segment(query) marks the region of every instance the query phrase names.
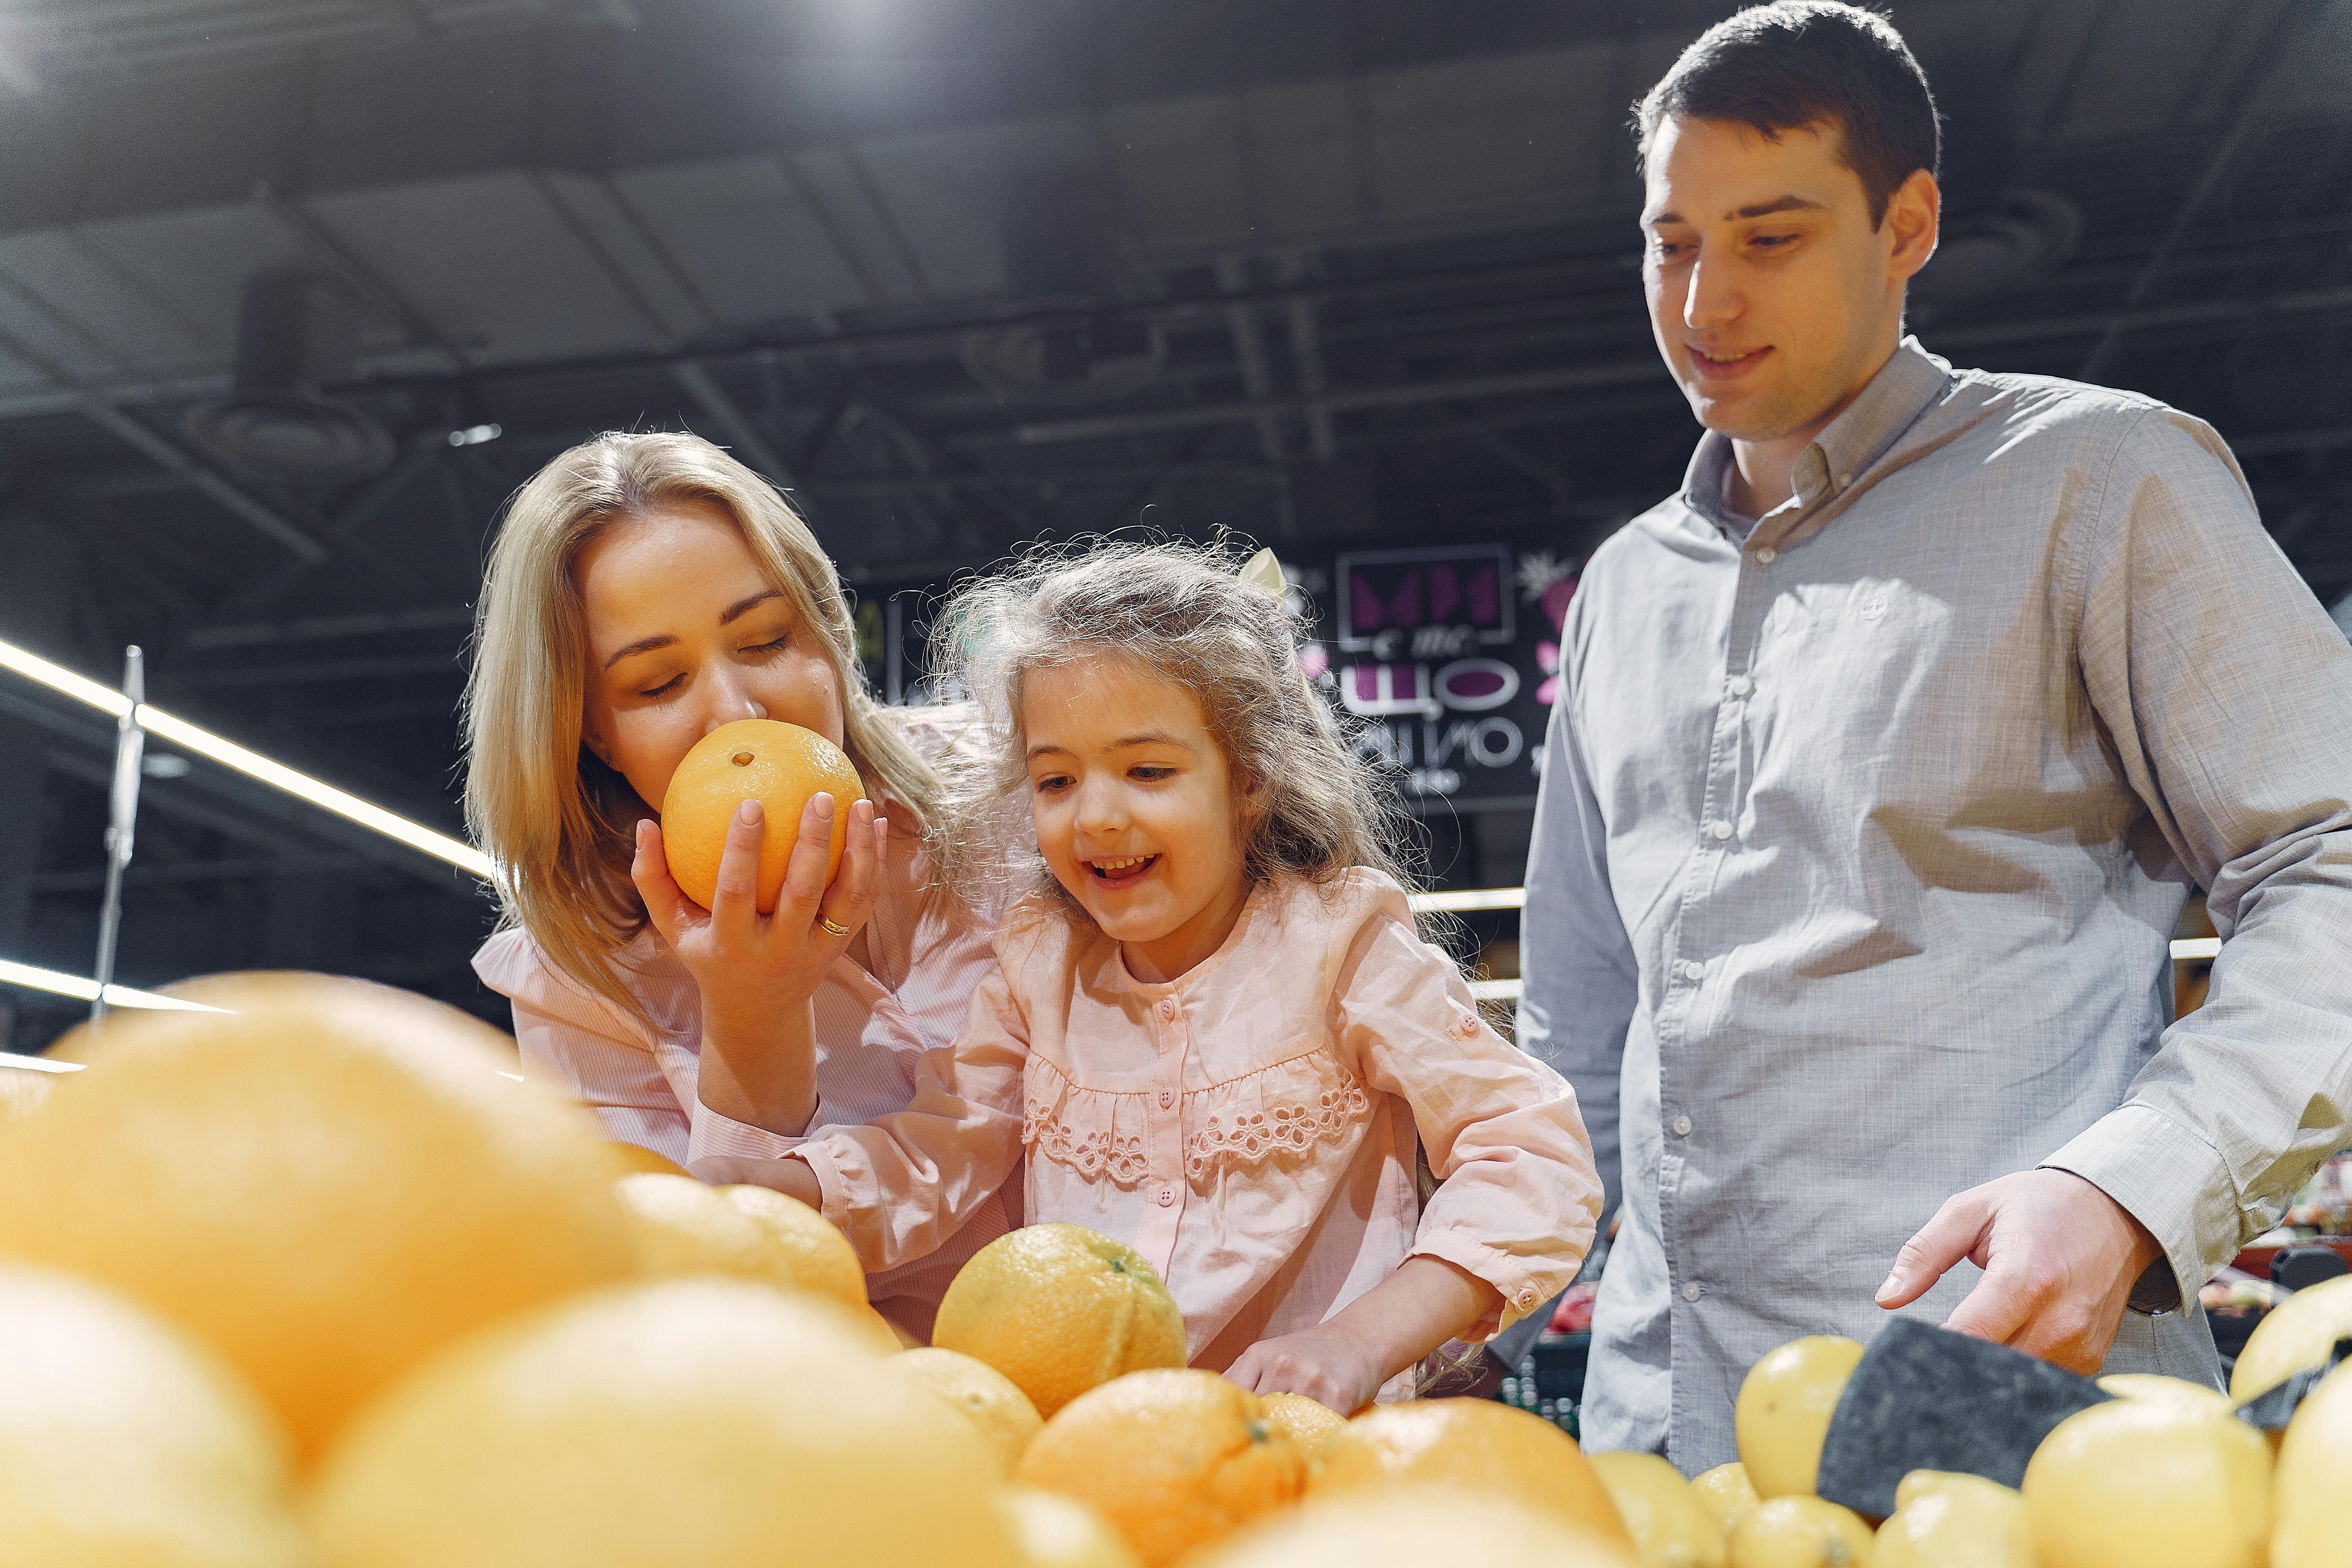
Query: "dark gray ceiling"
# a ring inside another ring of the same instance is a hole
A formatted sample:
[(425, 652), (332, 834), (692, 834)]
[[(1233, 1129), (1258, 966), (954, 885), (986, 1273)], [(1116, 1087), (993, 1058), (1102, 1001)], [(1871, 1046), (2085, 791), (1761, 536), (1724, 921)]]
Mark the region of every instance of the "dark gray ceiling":
[[(1638, 296), (1626, 105), (1724, 5), (1181, 0), (0, 0), (0, 527), (63, 554), (39, 607), (0, 583), (0, 634), (38, 640), (99, 674), (141, 641), (159, 700), (445, 828), (455, 828), (452, 706), (481, 547), (505, 496), (545, 458), (601, 427), (689, 424), (789, 484), (856, 581), (924, 584), (1029, 539), (1133, 523), (1236, 528), (1298, 550), (1476, 533), (1577, 552), (1675, 483), (1696, 432), (1651, 349)], [(1894, 5), (1948, 111), (1952, 224), (1914, 312), (1927, 343), (1961, 363), (2095, 378), (2143, 390), (2211, 419), (2236, 443), (2282, 545), (2330, 602), (2352, 589), (2352, 516), (2341, 496), (2352, 434), (2352, 0), (1971, 0)], [(194, 774), (152, 785), (126, 974), (293, 961), (376, 973), (460, 998), (484, 907), (444, 873)], [(197, 445), (185, 415), (227, 391), (245, 281), (289, 267), (331, 279), (348, 302), (357, 344), (323, 389), (390, 431), (398, 455), (380, 478), (323, 488), (251, 479)], [(0, 951), (85, 969), (101, 810), (98, 734), (11, 685), (0, 747), (38, 747), (37, 845), (0, 854)], [(453, 447), (450, 431), (492, 423), (498, 440)]]

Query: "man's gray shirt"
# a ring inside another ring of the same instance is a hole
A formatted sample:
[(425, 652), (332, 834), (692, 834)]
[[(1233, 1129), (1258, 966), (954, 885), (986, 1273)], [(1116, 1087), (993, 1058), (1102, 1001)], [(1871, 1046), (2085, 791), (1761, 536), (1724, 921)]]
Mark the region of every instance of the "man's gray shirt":
[[(1799, 460), (1796, 498), (1738, 539), (1721, 521), (1726, 439), (1704, 435), (1681, 493), (1636, 519), (1595, 552), (1569, 612), (1528, 880), (1519, 1041), (1573, 1082), (1623, 1227), (1600, 1295), (1584, 1428), (1589, 1447), (1663, 1450), (1688, 1474), (1736, 1458), (1732, 1407), (1745, 1369), (1780, 1342), (1822, 1331), (1868, 1338), (1887, 1317), (1872, 1300), (1903, 1241), (1951, 1194), (2006, 1173), (2053, 1165), (2096, 1182), (2159, 1239), (2189, 1304), (2167, 1316), (2127, 1315), (2109, 1364), (2211, 1380), (2217, 1366), (2194, 1293), (2345, 1139), (2352, 1094), (2352, 648), (2263, 530), (2237, 465), (2210, 427), (2145, 397), (2043, 378), (1957, 371), (1909, 341)], [(2168, 942), (2190, 887), (2204, 887), (2223, 946), (2205, 1007), (2173, 1023)], [(1939, 1322), (1980, 1276), (1963, 1265), (1910, 1311)]]

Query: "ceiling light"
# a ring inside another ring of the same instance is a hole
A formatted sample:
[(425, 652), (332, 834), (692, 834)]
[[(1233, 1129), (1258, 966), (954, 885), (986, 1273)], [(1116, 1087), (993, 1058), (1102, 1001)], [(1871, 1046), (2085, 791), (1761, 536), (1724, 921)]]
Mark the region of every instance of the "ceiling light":
[(497, 439), (502, 435), (502, 427), (495, 423), (485, 423), (450, 431), (447, 437), (448, 443), (453, 448), (482, 444)]
[[(85, 1003), (98, 999), (99, 984), (89, 978), (0, 959), (0, 983), (71, 997)], [(212, 1012), (228, 1011), (199, 1003), (110, 984), (104, 988), (107, 1006)]]
[[(201, 755), (486, 879), (494, 879), (494, 867), (488, 857), (459, 840), (434, 831), (143, 702), (136, 707), (136, 720), (142, 729), (186, 752)], [(118, 719), (132, 706), (122, 693), (0, 640), (0, 668), (6, 668)]]

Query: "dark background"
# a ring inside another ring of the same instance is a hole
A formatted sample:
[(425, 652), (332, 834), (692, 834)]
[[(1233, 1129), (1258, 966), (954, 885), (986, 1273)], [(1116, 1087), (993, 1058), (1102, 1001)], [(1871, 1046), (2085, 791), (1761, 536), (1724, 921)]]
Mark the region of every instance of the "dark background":
[[(1034, 541), (1134, 524), (1260, 538), (1333, 590), (1342, 554), (1498, 546), (1517, 570), (1559, 571), (1677, 483), (1696, 430), (1652, 349), (1641, 305), (1627, 105), (1726, 5), (1258, 0), (0, 0), (0, 635), (111, 681), (127, 641), (144, 646), (154, 701), (446, 831), (457, 832), (455, 704), (484, 544), (510, 490), (556, 451), (604, 427), (692, 426), (791, 487), (851, 581), (877, 604)], [(2352, 5), (2339, 0), (1975, 0), (1894, 5), (1948, 112), (1946, 247), (1914, 290), (1922, 340), (1958, 363), (2087, 378), (2147, 392), (2216, 423), (2242, 457), (2277, 542), (2331, 605), (2351, 593)], [(415, 987), (498, 1016), (465, 965), (493, 910), (464, 877), (204, 763), (147, 783), (119, 977), (136, 985), (230, 966), (325, 967)], [(0, 673), (0, 956), (89, 973), (99, 900), (109, 726)], [(1528, 838), (1525, 779), (1423, 795), (1433, 873), (1446, 886), (1515, 885)], [(248, 387), (272, 380), (344, 471), (291, 481), (222, 432), (249, 279), (297, 278), (245, 313)], [(79, 1014), (77, 1005), (0, 988), (16, 1048), (35, 1048)], [(1538, 658), (1540, 605), (1520, 584), (1518, 659)], [(304, 331), (262, 331), (268, 300), (292, 299)]]

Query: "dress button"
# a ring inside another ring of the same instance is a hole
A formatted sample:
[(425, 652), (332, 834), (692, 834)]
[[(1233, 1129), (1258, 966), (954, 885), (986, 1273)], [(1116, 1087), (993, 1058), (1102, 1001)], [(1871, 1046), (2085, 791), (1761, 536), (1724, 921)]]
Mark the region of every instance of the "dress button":
[(1678, 1136), (1688, 1136), (1694, 1127), (1691, 1118), (1685, 1114), (1681, 1114), (1675, 1117), (1671, 1124), (1674, 1132)]
[(1536, 1292), (1530, 1288), (1522, 1288), (1517, 1294), (1517, 1304), (1523, 1308), (1531, 1307), (1536, 1302)]
[(1457, 1032), (1466, 1037), (1475, 1036), (1479, 1029), (1479, 1022), (1474, 1014), (1465, 1013), (1456, 1017), (1455, 1027)]
[(1158, 1005), (1158, 1009), (1163, 1019), (1171, 1019), (1176, 1016), (1178, 1005), (1173, 996), (1162, 998)]
[(1679, 967), (1681, 975), (1685, 980), (1695, 983), (1705, 979), (1706, 966), (1702, 961), (1684, 961)]
[(1703, 1293), (1701, 1286), (1696, 1281), (1684, 1283), (1681, 1291), (1682, 1298), (1687, 1302), (1696, 1302), (1699, 1300)]
[(1168, 1089), (1163, 1089), (1159, 1091), (1158, 1100), (1162, 1110), (1171, 1107), (1174, 1101), (1174, 1094), (1172, 1090)]
[(1836, 477), (1836, 482), (1841, 489), (1850, 487), (1854, 478), (1851, 471), (1838, 473)]
[(1727, 821), (1718, 819), (1708, 825), (1707, 831), (1711, 837), (1718, 841), (1727, 840), (1733, 837), (1735, 831), (1732, 825)]
[(1157, 1194), (1158, 1202), (1163, 1206), (1171, 1206), (1175, 1200), (1175, 1194), (1173, 1187), (1170, 1185), (1163, 1185)]
[(1777, 552), (1773, 547), (1766, 546), (1759, 549), (1755, 552), (1755, 559), (1759, 564), (1768, 565), (1773, 563), (1777, 557)]
[(1728, 683), (1729, 693), (1735, 698), (1744, 699), (1749, 695), (1753, 689), (1753, 680), (1748, 677), (1742, 675), (1732, 678)]

